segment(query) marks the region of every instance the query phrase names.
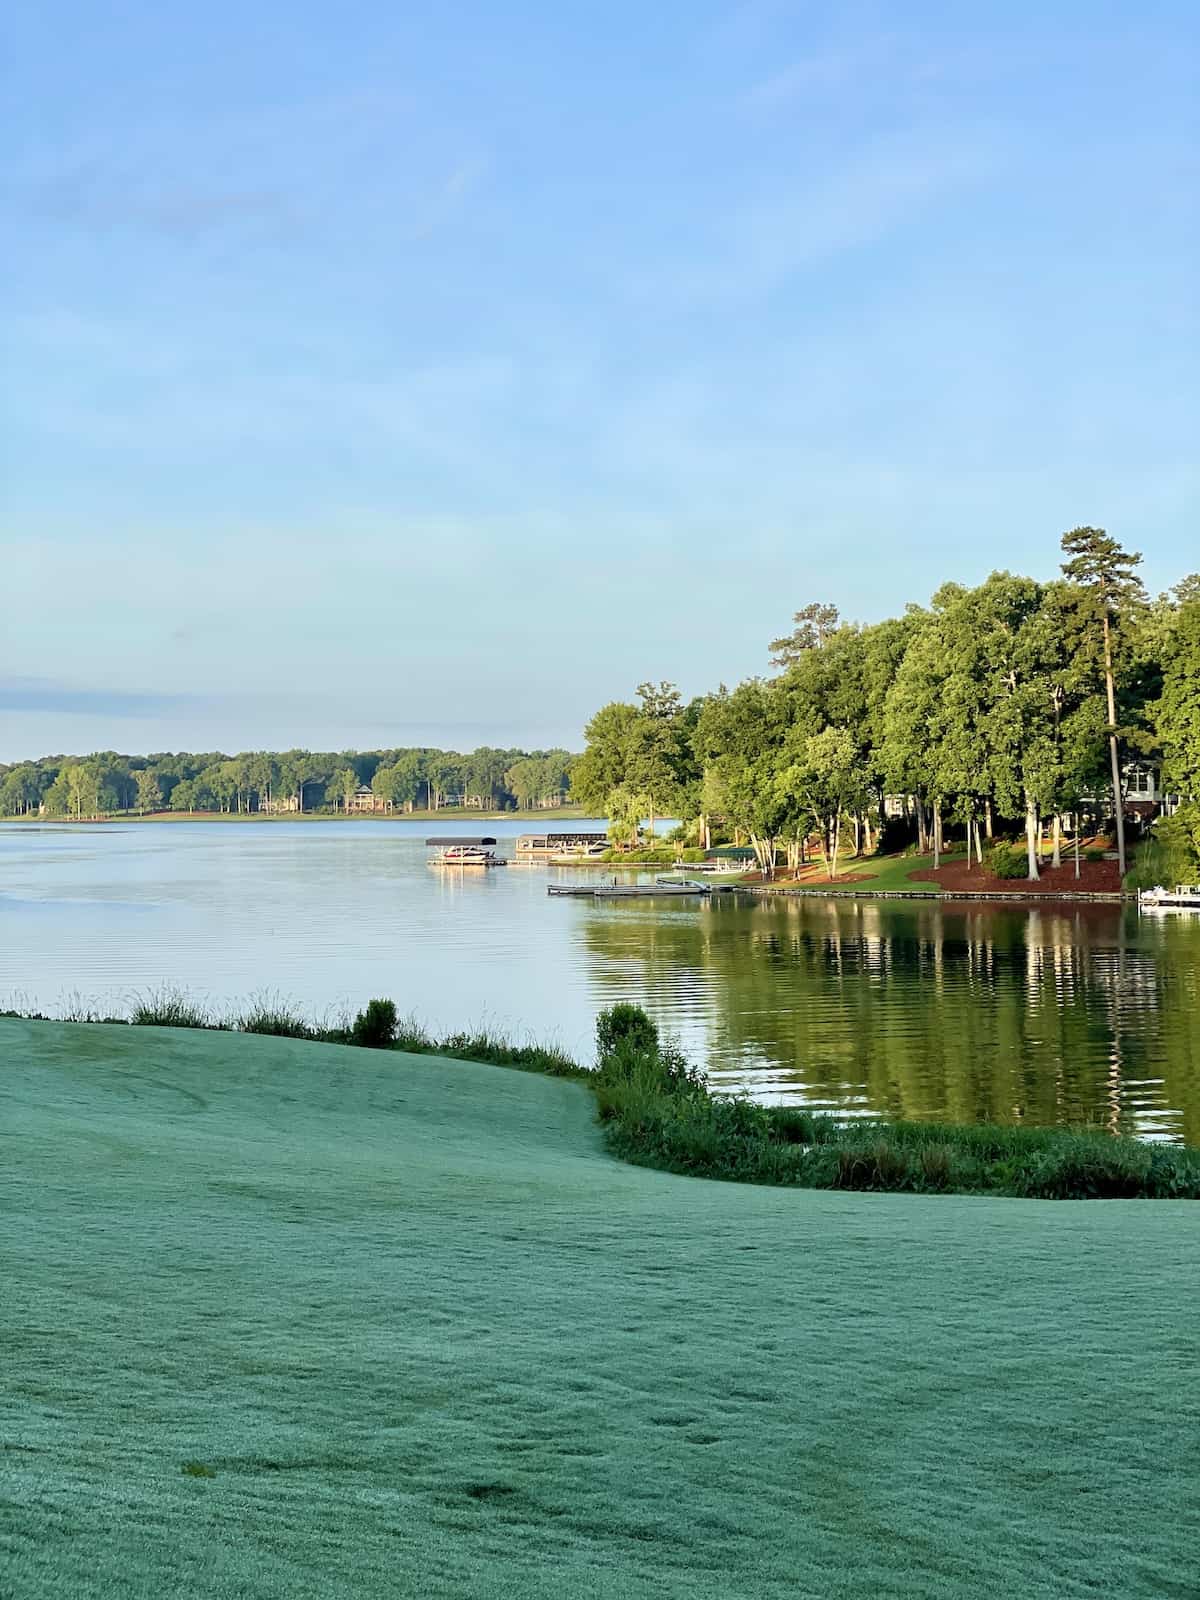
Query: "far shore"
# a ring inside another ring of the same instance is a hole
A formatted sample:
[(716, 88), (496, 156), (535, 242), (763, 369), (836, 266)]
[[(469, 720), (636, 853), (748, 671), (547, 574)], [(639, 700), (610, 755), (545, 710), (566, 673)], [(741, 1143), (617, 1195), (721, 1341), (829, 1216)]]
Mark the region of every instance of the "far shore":
[[(1023, 904), (1058, 902), (1118, 904), (1137, 901), (1137, 889), (1124, 888), (1113, 862), (1083, 859), (1076, 877), (1074, 862), (1066, 858), (1057, 870), (1044, 862), (1041, 879), (997, 879), (977, 865), (968, 869), (961, 852), (950, 851), (934, 869), (932, 856), (849, 857), (832, 880), (821, 862), (811, 861), (796, 874), (782, 867), (768, 880), (750, 863), (744, 876), (712, 887), (767, 898), (809, 898), (855, 900), (929, 900)], [(409, 822), (427, 825), (517, 823), (523, 832), (535, 834), (556, 823), (598, 821), (580, 807), (535, 812), (463, 810), (459, 808), (388, 813), (311, 811), (307, 812), (160, 812), (107, 814), (90, 817), (10, 817), (2, 821), (15, 824), (71, 828), (156, 823), (278, 824), (282, 823)], [(684, 871), (696, 863), (669, 860), (664, 856), (625, 860), (590, 858), (566, 859), (549, 864), (611, 872)]]
[(81, 817), (23, 815), (4, 818), (4, 822), (45, 826), (90, 826), (137, 823), (211, 822), (225, 824), (255, 823), (334, 822), (495, 822), (500, 821), (529, 823), (528, 832), (538, 832), (540, 823), (588, 819), (588, 813), (581, 808), (564, 808), (534, 812), (514, 811), (481, 811), (454, 807), (429, 810), (378, 812), (309, 811), (305, 812), (259, 812), (166, 811), (111, 813)]

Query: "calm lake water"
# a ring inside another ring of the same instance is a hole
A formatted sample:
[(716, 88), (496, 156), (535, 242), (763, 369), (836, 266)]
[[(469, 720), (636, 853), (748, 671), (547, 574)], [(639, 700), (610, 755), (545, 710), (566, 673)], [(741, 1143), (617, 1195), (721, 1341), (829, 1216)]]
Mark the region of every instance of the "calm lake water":
[[(640, 1001), (724, 1087), (744, 1086), (762, 1099), (935, 1119), (1052, 1122), (1087, 1119), (1157, 1138), (1200, 1140), (1200, 918), (1139, 916), (1135, 908), (1063, 905), (1024, 910), (974, 903), (775, 900), (716, 895), (710, 903), (605, 903), (547, 897), (547, 880), (580, 877), (579, 870), (521, 867), (473, 874), (431, 870), (423, 841), (428, 832), (478, 832), (476, 824), (351, 822), (187, 823), (67, 827), (0, 825), (0, 1007), (60, 1012), (76, 999), (102, 1009), (123, 1009), (133, 997), (162, 985), (178, 985), (220, 1006), (273, 990), (318, 1018), (384, 994), (437, 1030), (487, 1024), (513, 1034), (551, 1038), (587, 1058), (596, 1010), (620, 998)], [(487, 824), (503, 842), (528, 825)]]

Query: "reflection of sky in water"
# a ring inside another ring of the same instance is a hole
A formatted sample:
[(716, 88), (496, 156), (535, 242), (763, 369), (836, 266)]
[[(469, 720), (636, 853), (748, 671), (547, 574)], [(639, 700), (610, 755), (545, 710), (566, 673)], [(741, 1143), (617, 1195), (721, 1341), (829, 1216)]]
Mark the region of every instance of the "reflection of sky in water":
[[(586, 1057), (597, 1008), (620, 998), (640, 1000), (721, 1085), (775, 1101), (961, 1120), (1091, 1120), (1200, 1142), (1200, 919), (1139, 918), (1135, 910), (1112, 906), (1007, 907), (930, 902), (771, 901), (716, 895), (709, 904), (551, 900), (544, 892), (549, 875), (579, 879), (570, 869), (512, 867), (487, 874), (431, 869), (422, 840), (430, 831), (478, 833), (479, 823), (158, 824), (105, 828), (0, 827), (0, 1003), (55, 1010), (69, 997), (109, 1012), (159, 984), (179, 985), (224, 1007), (265, 988), (320, 1016), (384, 993), (438, 1030), (485, 1023), (514, 1034), (547, 1037)], [(487, 824), (503, 840), (537, 824)]]

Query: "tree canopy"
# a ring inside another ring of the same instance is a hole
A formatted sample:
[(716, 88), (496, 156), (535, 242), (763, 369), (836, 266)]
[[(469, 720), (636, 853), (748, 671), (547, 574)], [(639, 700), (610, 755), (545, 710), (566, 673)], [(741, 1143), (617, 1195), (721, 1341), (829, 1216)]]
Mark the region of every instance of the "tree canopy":
[(832, 603), (809, 603), (794, 613), (792, 631), (769, 644), (777, 675), (719, 688), (686, 704), (674, 683), (640, 684), (634, 700), (611, 702), (592, 717), (572, 779), (573, 794), (585, 806), (605, 809), (623, 838), (631, 835), (630, 815), (676, 814), (705, 843), (713, 819), (750, 843), (767, 871), (782, 848), (793, 866), (815, 848), (835, 875), (848, 824), (856, 853), (891, 824), (911, 827), (917, 845), (938, 859), (948, 830), (965, 837), (968, 853), (982, 860), (984, 841), (1005, 828), (1022, 834), (1028, 875), (1039, 876), (1047, 825), (1057, 866), (1061, 819), (1086, 807), (1097, 825), (1125, 818), (1127, 772), (1135, 758), (1164, 761), (1163, 774), (1178, 793), (1200, 796), (1200, 579), (1188, 577), (1151, 606), (1138, 575), (1139, 561), (1101, 528), (1079, 527), (1062, 536), (1063, 576), (1047, 582), (1000, 570), (973, 587), (948, 582), (922, 607), (872, 625), (846, 623)]

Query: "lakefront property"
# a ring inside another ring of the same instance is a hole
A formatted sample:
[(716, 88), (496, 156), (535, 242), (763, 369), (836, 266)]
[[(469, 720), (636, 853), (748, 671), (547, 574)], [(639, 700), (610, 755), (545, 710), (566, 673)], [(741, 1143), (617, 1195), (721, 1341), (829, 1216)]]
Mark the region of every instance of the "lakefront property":
[(655, 5), (84, 5), (51, 1), (6, 15), (3, 514), (0, 542), (0, 1600), (1200, 1600), (1200, 585), (1197, 442), (1196, 6), (809, 6), (764, 0)]

